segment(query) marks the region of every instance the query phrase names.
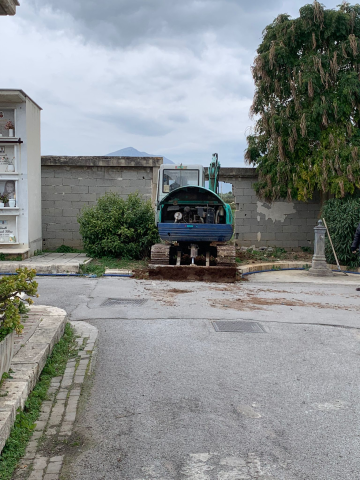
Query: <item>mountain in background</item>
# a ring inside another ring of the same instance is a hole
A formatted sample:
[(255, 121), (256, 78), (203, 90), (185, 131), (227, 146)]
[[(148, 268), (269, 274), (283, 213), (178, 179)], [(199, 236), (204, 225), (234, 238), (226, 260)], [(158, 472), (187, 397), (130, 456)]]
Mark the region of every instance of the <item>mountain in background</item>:
[[(163, 155), (157, 155), (149, 154), (145, 152), (141, 152), (136, 149), (132, 147), (127, 147), (111, 153), (104, 155), (107, 156), (118, 156), (139, 157), (158, 157)], [(166, 164), (174, 164), (174, 162), (170, 160), (165, 157), (163, 157), (163, 163)]]

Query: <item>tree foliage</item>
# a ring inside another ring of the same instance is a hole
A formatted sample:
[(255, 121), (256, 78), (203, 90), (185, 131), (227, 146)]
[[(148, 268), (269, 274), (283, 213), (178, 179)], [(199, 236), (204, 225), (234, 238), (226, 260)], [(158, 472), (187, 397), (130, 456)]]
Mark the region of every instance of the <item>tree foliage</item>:
[(78, 218), (85, 251), (92, 257), (118, 257), (128, 259), (142, 259), (149, 253), (151, 246), (159, 240), (158, 233), (155, 223), (155, 214), (150, 201), (144, 201), (138, 193), (130, 194), (126, 200), (122, 198), (116, 193), (108, 193), (99, 199), (95, 206), (85, 208)]
[(271, 200), (279, 198), (294, 198), (305, 200), (311, 198), (315, 189), (342, 197), (360, 187), (360, 165), (359, 161), (360, 131), (360, 6), (344, 3), (335, 10), (326, 9), (316, 1), (301, 8), (299, 18), (292, 19), (287, 15), (279, 15), (272, 24), (265, 28), (262, 42), (258, 49), (252, 70), (256, 88), (251, 112), (257, 118), (253, 134), (248, 136), (247, 161), (258, 168), (259, 178), (256, 189), (259, 196)]
[(29, 296), (38, 297), (37, 292), (38, 284), (34, 279), (36, 275), (36, 271), (25, 268), (19, 268), (15, 276), (3, 276), (0, 280), (0, 340), (14, 329), (18, 335), (22, 332), (23, 326), (21, 323), (21, 315), (25, 302), (30, 305), (34, 302), (31, 298), (23, 298), (22, 293)]

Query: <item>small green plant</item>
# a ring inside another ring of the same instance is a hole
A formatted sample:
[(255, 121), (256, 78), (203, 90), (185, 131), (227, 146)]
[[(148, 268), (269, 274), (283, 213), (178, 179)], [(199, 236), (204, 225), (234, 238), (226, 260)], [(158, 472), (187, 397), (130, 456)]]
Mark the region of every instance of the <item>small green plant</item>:
[(93, 274), (99, 277), (105, 273), (106, 268), (113, 269), (126, 269), (130, 270), (147, 268), (148, 264), (148, 259), (141, 260), (137, 260), (119, 259), (111, 257), (103, 257), (101, 258), (95, 258), (89, 263), (85, 265), (80, 265), (80, 271), (85, 275), (89, 275)]
[(8, 203), (9, 198), (8, 197), (6, 194), (1, 194), (0, 197), (0, 203), (4, 203), (4, 204)]
[(34, 279), (36, 275), (36, 271), (25, 268), (19, 268), (15, 276), (8, 276), (0, 278), (0, 340), (10, 333), (15, 330), (18, 335), (22, 332), (23, 326), (21, 323), (21, 312), (25, 313), (23, 302), (25, 302), (30, 306), (34, 301), (30, 298), (22, 299), (21, 296), (22, 292), (31, 297), (38, 297), (37, 292), (38, 284)]
[(301, 267), (305, 270), (309, 270), (311, 267), (311, 265), (307, 264), (306, 264)]
[(280, 268), (282, 267), (278, 266), (273, 265), (271, 269), (271, 270), (275, 270), (278, 271), (282, 269)]
[(142, 259), (148, 255), (153, 244), (159, 241), (158, 231), (155, 225), (155, 217), (153, 208), (150, 201), (145, 201), (138, 193), (130, 194), (125, 200), (116, 193), (108, 193), (99, 199), (95, 206), (85, 208), (77, 219), (80, 225), (80, 232), (83, 238), (84, 248), (87, 254), (92, 257), (113, 257), (127, 259)]
[(278, 260), (283, 258), (287, 253), (285, 249), (280, 247), (273, 247), (270, 251), (265, 249), (265, 251), (253, 249), (249, 249), (245, 251), (238, 251), (236, 261), (240, 263), (247, 260), (266, 261), (270, 261), (274, 259)]
[(25, 303), (24, 302), (20, 302), (19, 305), (19, 312), (20, 314), (25, 316), (27, 317), (29, 316), (24, 314), (28, 313), (29, 309)]
[(20, 255), (12, 256), (6, 255), (2, 253), (0, 253), (0, 261), (22, 261), (22, 256)]
[[(4, 372), (1, 378), (0, 383), (0, 389), (6, 379), (12, 379), (11, 373), (13, 373), (13, 372), (10, 368), (9, 372)], [(1, 475), (0, 477), (1, 479)]]
[(274, 247), (273, 252), (271, 252), (271, 255), (276, 258), (280, 258), (284, 256), (286, 254), (286, 250), (284, 248), (280, 247)]
[(309, 246), (302, 246), (300, 247), (302, 251), (302, 252), (306, 253), (310, 253), (312, 252), (312, 248)]

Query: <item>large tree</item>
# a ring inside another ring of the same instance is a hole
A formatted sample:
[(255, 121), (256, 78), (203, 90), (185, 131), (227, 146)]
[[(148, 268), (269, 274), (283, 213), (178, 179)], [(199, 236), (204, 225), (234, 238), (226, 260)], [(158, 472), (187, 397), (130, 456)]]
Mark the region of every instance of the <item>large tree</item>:
[(258, 49), (252, 70), (256, 89), (251, 112), (255, 117), (256, 121), (253, 133), (248, 136), (247, 161), (258, 168), (259, 178), (256, 188), (259, 197), (271, 200), (283, 198), (306, 200), (311, 198), (315, 190), (332, 193), (337, 197), (342, 197), (360, 187), (360, 5), (351, 5), (345, 2), (335, 10), (326, 9), (316, 1), (301, 8), (299, 18), (292, 19), (287, 15), (279, 15), (272, 24), (265, 28), (262, 42)]

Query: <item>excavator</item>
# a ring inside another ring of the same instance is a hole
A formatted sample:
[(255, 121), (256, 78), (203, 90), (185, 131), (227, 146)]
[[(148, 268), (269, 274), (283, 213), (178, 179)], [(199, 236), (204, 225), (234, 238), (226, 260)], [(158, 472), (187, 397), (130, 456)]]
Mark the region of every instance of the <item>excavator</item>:
[(236, 281), (235, 246), (229, 243), (233, 235), (233, 220), (231, 207), (222, 200), (218, 193), (220, 165), (218, 154), (214, 153), (208, 170), (209, 184), (205, 188), (205, 168), (200, 165), (161, 165), (159, 171), (157, 197), (156, 222), (160, 238), (163, 243), (153, 245), (151, 251), (151, 260), (149, 268), (149, 277), (154, 279), (171, 280), (184, 280), (193, 281), (200, 280), (230, 283)]

